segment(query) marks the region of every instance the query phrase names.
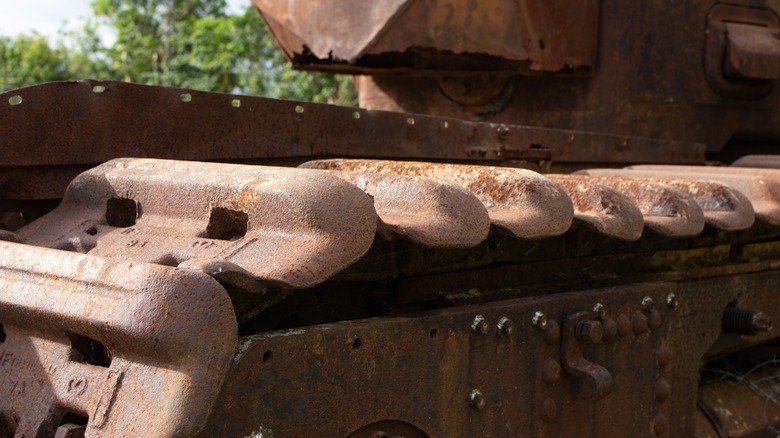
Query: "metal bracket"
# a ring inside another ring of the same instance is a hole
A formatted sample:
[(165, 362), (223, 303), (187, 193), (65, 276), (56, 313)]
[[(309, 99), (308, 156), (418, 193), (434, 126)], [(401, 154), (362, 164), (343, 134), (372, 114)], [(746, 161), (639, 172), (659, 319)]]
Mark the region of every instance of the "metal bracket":
[(780, 49), (780, 42), (777, 38), (780, 27), (780, 20), (772, 10), (726, 5), (716, 5), (709, 13), (706, 26), (707, 42), (705, 48), (705, 73), (711, 88), (721, 96), (742, 99), (760, 99), (772, 90), (773, 83), (769, 76), (776, 75), (780, 66), (775, 58)]
[(562, 333), (561, 356), (563, 368), (568, 372), (582, 381), (582, 398), (587, 401), (596, 401), (602, 399), (612, 391), (613, 379), (609, 371), (602, 366), (586, 360), (583, 354), (585, 349), (590, 345), (601, 342), (603, 331), (602, 322), (591, 319), (592, 313), (583, 311), (565, 317), (562, 326)]

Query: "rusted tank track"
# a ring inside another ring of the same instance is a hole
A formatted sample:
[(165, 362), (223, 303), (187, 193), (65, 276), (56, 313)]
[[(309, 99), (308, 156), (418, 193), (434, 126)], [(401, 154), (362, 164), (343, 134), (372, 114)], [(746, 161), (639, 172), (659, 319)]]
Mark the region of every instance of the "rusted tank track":
[[(700, 360), (771, 339), (766, 324), (750, 334), (732, 335), (719, 324), (726, 308), (758, 309), (767, 321), (780, 319), (780, 305), (766, 291), (777, 289), (780, 247), (772, 197), (752, 188), (758, 178), (764, 186), (780, 179), (780, 170), (673, 167), (583, 171), (581, 175), (542, 175), (527, 170), (468, 165), (340, 159), (307, 162), (301, 169), (143, 159), (117, 159), (91, 170), (72, 181), (59, 208), (15, 232), (5, 231), (0, 246), (0, 323), (3, 329), (5, 403), (0, 403), (4, 428), (21, 436), (80, 428), (90, 435), (116, 436), (142, 427), (122, 417), (155, 411), (150, 433), (159, 436), (192, 435), (204, 425), (183, 419), (208, 418), (202, 436), (307, 436), (313, 429), (325, 436), (363, 437), (380, 432), (410, 437), (469, 436), (570, 435), (582, 427), (568, 418), (608, 418), (600, 412), (632, 412), (632, 421), (592, 422), (593, 433), (682, 436), (694, 433)], [(361, 395), (363, 404), (331, 414), (327, 407)], [(236, 320), (242, 335), (236, 348)], [(176, 411), (159, 408), (175, 401)], [(177, 370), (173, 380), (161, 370)]]
[[(0, 436), (242, 436), (425, 437), (494, 436), (716, 436), (717, 431), (744, 437), (778, 421), (770, 409), (763, 421), (735, 421), (751, 414), (741, 411), (727, 418), (717, 412), (734, 408), (733, 393), (750, 400), (746, 407), (770, 402), (748, 378), (726, 382), (698, 378), (733, 351), (769, 349), (780, 308), (775, 296), (780, 268), (780, 215), (776, 197), (780, 170), (690, 166), (585, 169), (573, 174), (544, 174), (504, 165), (515, 149), (543, 161), (552, 157), (584, 166), (585, 154), (622, 144), (617, 137), (423, 117), (174, 90), (83, 81), (21, 90), (0, 99), (0, 139), (6, 159), (0, 170)], [(687, 156), (693, 163), (703, 157), (699, 145), (634, 139), (615, 162), (639, 161), (657, 145), (676, 146), (656, 155), (655, 164)], [(80, 122), (72, 129), (35, 127), (48, 113), (30, 105), (70, 97), (79, 109), (57, 123)], [(387, 157), (482, 160), (482, 165), (369, 159), (314, 159), (321, 155), (372, 155), (369, 139), (388, 150)], [(113, 120), (142, 107), (183, 111), (166, 126), (154, 126), (155, 111), (131, 121), (137, 129), (123, 132)], [(26, 224), (21, 207), (51, 197), (63, 199), (57, 207)], [(66, 150), (74, 141), (86, 139), (96, 156), (86, 158)], [(271, 157), (290, 157), (299, 168), (249, 164)], [(203, 124), (186, 124), (203, 138), (173, 136), (192, 115)], [(63, 171), (54, 182), (29, 182), (36, 172)], [(36, 163), (22, 147), (30, 137), (33, 153), (52, 151)], [(178, 155), (201, 160), (241, 161), (235, 164), (160, 159)], [(95, 161), (107, 161), (70, 179), (66, 176)], [(110, 100), (126, 95), (128, 108), (113, 109)], [(90, 140), (87, 114), (101, 126)], [(157, 158), (114, 158), (123, 151)], [(13, 96), (22, 96), (22, 103), (3, 105)], [(332, 121), (339, 131), (322, 130)]]

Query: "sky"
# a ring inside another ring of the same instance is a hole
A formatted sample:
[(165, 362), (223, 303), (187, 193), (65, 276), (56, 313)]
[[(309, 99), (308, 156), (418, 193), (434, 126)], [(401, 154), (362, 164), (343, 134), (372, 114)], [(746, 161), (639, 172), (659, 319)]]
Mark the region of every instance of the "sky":
[[(22, 33), (30, 33), (34, 31), (50, 37), (55, 37), (60, 29), (70, 29), (79, 28), (91, 14), (90, 0), (0, 0), (0, 35), (13, 36)], [(251, 4), (251, 0), (228, 0), (229, 11), (234, 12), (240, 11)]]

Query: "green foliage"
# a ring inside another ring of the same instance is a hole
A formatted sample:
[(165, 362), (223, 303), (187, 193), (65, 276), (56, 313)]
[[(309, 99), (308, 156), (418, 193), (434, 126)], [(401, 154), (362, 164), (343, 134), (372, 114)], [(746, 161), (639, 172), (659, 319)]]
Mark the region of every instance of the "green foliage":
[(26, 86), (42, 82), (56, 80), (63, 80), (69, 78), (67, 51), (61, 46), (52, 47), (47, 39), (40, 35), (34, 34), (29, 36), (21, 35), (13, 39), (0, 36), (0, 85), (7, 84), (7, 85)]
[[(93, 16), (82, 29), (69, 33), (53, 48), (45, 38), (38, 36), (22, 36), (14, 40), (0, 37), (0, 83), (22, 86), (46, 81), (83, 78), (112, 79), (154, 85), (190, 88), (209, 91), (266, 96), (287, 99), (355, 105), (358, 96), (350, 77), (293, 71), (256, 11), (250, 7), (240, 14), (227, 14), (225, 0), (93, 0)], [(101, 27), (114, 31), (116, 39), (110, 46), (101, 40), (98, 31)]]

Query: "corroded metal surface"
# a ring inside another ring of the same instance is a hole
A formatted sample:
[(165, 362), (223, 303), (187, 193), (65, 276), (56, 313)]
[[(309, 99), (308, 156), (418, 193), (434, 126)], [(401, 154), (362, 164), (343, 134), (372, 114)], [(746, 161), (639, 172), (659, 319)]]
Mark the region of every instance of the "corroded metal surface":
[(756, 219), (774, 225), (780, 225), (780, 171), (769, 169), (754, 169), (731, 167), (664, 166), (653, 166), (643, 165), (629, 167), (627, 171), (632, 175), (640, 177), (651, 177), (696, 180), (703, 181), (716, 181), (727, 185), (740, 192), (750, 200), (754, 211)]
[[(726, 161), (745, 153), (773, 153), (780, 138), (780, 94), (777, 81), (780, 5), (773, 1), (738, 1), (730, 2), (657, 0), (637, 8), (627, 8), (620, 0), (599, 1), (597, 49), (598, 67), (591, 78), (566, 80), (556, 77), (503, 76), (488, 80), (485, 64), (473, 66), (474, 73), (463, 72), (445, 77), (443, 72), (432, 72), (428, 64), (415, 65), (409, 62), (409, 71), (389, 72), (390, 68), (405, 60), (391, 57), (373, 57), (371, 66), (363, 67), (359, 60), (350, 66), (372, 76), (361, 76), (357, 82), (361, 107), (455, 117), (470, 120), (511, 123), (521, 120), (533, 125), (569, 129), (583, 129), (627, 135), (700, 142), (706, 144), (710, 153), (722, 153)], [(516, 8), (534, 3), (530, 10), (559, 10), (563, 17), (587, 4), (574, 2), (507, 2), (487, 2), (487, 5), (507, 4), (505, 18), (489, 14), (470, 14), (470, 21), (450, 21), (446, 34), (454, 39), (487, 25), (499, 26), (506, 20), (521, 32), (529, 25), (522, 20), (529, 14), (515, 14)], [(392, 24), (415, 33), (436, 32), (437, 28), (430, 28), (425, 15), (418, 16), (408, 13)], [(540, 48), (557, 50), (555, 37), (542, 40), (493, 40), (504, 51), (538, 44)], [(470, 65), (475, 53), (455, 52), (447, 58), (445, 65)], [(300, 58), (296, 61), (304, 68), (332, 69), (338, 66)], [(586, 12), (561, 35), (565, 37), (591, 22)], [(530, 24), (542, 29), (560, 21), (543, 19)], [(335, 11), (322, 21), (339, 20)], [(292, 3), (308, 3), (280, 1), (279, 10)], [(468, 7), (452, 13), (467, 15)], [(615, 147), (612, 154), (621, 154), (621, 147)]]
[[(386, 436), (372, 433), (383, 431), (392, 436), (410, 430), (413, 437), (586, 436), (686, 437), (694, 435), (700, 360), (721, 335), (717, 329), (722, 311), (734, 299), (747, 306), (768, 309), (773, 316), (780, 315), (778, 304), (767, 291), (779, 287), (777, 272), (705, 279), (673, 283), (651, 282), (604, 289), (586, 289), (573, 293), (526, 297), (371, 320), (351, 321), (306, 328), (265, 333), (243, 338), (229, 376), (202, 436), (248, 436), (259, 432), (275, 436), (306, 436), (314, 428), (324, 436)], [(566, 317), (583, 312), (585, 322), (600, 322), (605, 328), (600, 342), (585, 347), (585, 358), (608, 372), (616, 381), (611, 391), (595, 403), (584, 398), (587, 389), (580, 378), (561, 367), (565, 345), (562, 329)], [(745, 342), (762, 342), (772, 335), (763, 335)], [(502, 329), (508, 321), (513, 325), (510, 333)], [(244, 418), (258, 418), (258, 422), (246, 423)], [(360, 403), (348, 403), (359, 396)], [(360, 430), (364, 435), (349, 435)]]
[(663, 184), (652, 183), (645, 181), (638, 181), (625, 178), (594, 178), (600, 182), (622, 193), (637, 204), (644, 218), (646, 226), (657, 233), (671, 237), (685, 237), (698, 235), (704, 228), (704, 215), (699, 207), (693, 199), (681, 192)]
[(641, 236), (644, 225), (642, 213), (636, 205), (627, 197), (619, 192), (591, 178), (573, 175), (546, 175), (554, 182), (562, 187), (571, 199), (574, 207), (574, 217), (595, 231), (606, 236), (629, 241), (637, 240)]
[(486, 207), (492, 224), (505, 230), (518, 238), (535, 239), (560, 235), (570, 228), (573, 216), (573, 209), (571, 201), (563, 190), (548, 179), (537, 173), (521, 169), (427, 163), (401, 162), (366, 160), (345, 160), (335, 159), (309, 162), (302, 166), (313, 168), (429, 177), (451, 182), (463, 186), (478, 198)]
[(260, 279), (297, 288), (315, 286), (363, 256), (372, 244), (376, 230), (377, 218), (370, 198), (359, 189), (332, 175), (311, 170), (142, 159), (124, 159), (111, 161), (79, 176), (69, 187), (62, 204), (55, 211), (18, 231), (19, 235), (34, 245), (176, 266), (189, 260), (222, 261), (221, 270), (247, 274)]
[(495, 71), (534, 73), (555, 72), (586, 74), (595, 69), (599, 2), (594, 0), (547, 3), (505, 0), (481, 3), (457, 0), (431, 2), (420, 0), (383, 0), (368, 2), (359, 0), (297, 1), (254, 0), (255, 4), (289, 58), (301, 68), (312, 64), (324, 69), (371, 73), (414, 69), (425, 71)]
[(387, 174), (351, 172), (334, 172), (332, 173), (358, 187), (372, 197), (377, 214), (382, 221), (379, 232), (397, 235), (427, 247), (446, 248), (473, 247), (481, 243), (487, 238), (490, 227), (490, 219), (484, 206), (468, 191), (458, 185), (435, 179)]
[(75, 416), (85, 419), (87, 436), (192, 436), (203, 427), (236, 348), (237, 329), (230, 300), (222, 287), (208, 276), (195, 272), (129, 261), (120, 261), (23, 245), (0, 242), (0, 435), (22, 437), (54, 436), (63, 419)]
[[(614, 169), (588, 169), (578, 173), (595, 176), (610, 176), (627, 179), (633, 179), (640, 183), (663, 184), (685, 193), (694, 199), (697, 205), (702, 209), (706, 223), (713, 228), (730, 231), (747, 229), (752, 226), (756, 216), (750, 199), (741, 192), (727, 185), (727, 181), (717, 182), (715, 178), (698, 178), (691, 176), (682, 169), (678, 172), (672, 171), (660, 173), (653, 169), (649, 174), (641, 171)], [(742, 185), (742, 189), (746, 188)]]
[[(61, 197), (69, 181), (81, 172), (111, 159), (123, 157), (168, 158), (210, 161), (254, 161), (272, 158), (338, 156), (492, 161), (521, 160), (536, 162), (543, 160), (589, 162), (704, 163), (704, 147), (700, 144), (635, 138), (511, 125), (468, 122), (452, 119), (305, 103), (113, 82), (82, 81), (37, 85), (0, 94), (0, 191), (3, 199), (55, 199)], [(22, 102), (11, 106), (8, 101), (17, 96)], [(51, 108), (69, 108), (54, 113)]]

